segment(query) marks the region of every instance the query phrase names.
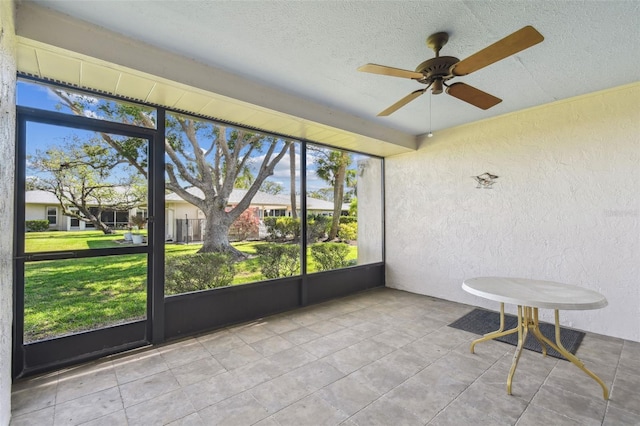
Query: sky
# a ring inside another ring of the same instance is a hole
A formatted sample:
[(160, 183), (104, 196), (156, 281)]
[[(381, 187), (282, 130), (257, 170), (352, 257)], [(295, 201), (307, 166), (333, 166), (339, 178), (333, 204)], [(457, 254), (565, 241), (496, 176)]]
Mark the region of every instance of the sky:
[[(75, 137), (87, 138), (92, 136), (93, 132), (67, 128), (59, 126), (30, 123), (27, 129), (27, 155), (32, 154), (38, 149), (43, 150), (52, 145), (61, 145), (66, 138)], [(69, 112), (67, 106), (61, 107), (61, 103), (57, 96), (46, 86), (29, 81), (19, 80), (17, 87), (17, 101), (18, 105), (53, 111)], [(275, 168), (274, 173), (268, 180), (279, 183), (284, 189), (283, 194), (289, 194), (289, 155), (285, 155)], [(307, 153), (307, 188), (309, 192), (328, 187), (330, 185), (317, 176), (312, 152)], [(252, 163), (253, 173), (257, 175), (257, 171), (265, 152), (256, 152), (256, 158)], [(80, 99), (98, 104), (100, 98), (84, 95), (78, 95)], [(300, 145), (296, 147), (296, 167), (300, 168)], [(353, 153), (354, 159), (350, 168), (356, 168), (358, 158), (367, 156)], [(87, 115), (93, 118), (101, 118), (98, 113), (88, 111)], [(300, 183), (298, 178), (297, 190), (300, 190)]]

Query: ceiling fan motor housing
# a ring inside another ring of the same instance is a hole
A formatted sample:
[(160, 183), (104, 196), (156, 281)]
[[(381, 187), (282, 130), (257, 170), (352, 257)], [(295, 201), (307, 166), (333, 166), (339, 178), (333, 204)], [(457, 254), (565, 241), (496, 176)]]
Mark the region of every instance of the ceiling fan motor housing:
[[(422, 62), (414, 71), (424, 74), (424, 78), (417, 80), (418, 82), (429, 85), (437, 81), (440, 82), (447, 81), (455, 76), (451, 73), (451, 67), (459, 62), (459, 58), (448, 56), (440, 56)], [(442, 84), (436, 84), (432, 91), (433, 94), (437, 94), (442, 93)]]

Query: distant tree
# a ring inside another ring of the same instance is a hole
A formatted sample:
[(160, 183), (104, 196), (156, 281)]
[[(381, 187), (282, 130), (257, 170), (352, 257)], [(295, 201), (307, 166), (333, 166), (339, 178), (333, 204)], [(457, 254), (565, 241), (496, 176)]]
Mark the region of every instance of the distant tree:
[[(228, 237), (229, 227), (249, 206), (265, 179), (273, 174), (274, 168), (287, 152), (291, 142), (264, 135), (240, 128), (233, 128), (211, 122), (193, 119), (187, 116), (167, 114), (166, 124), (166, 138), (164, 145), (167, 160), (165, 168), (167, 188), (202, 211), (205, 217), (205, 228), (203, 245), (199, 252), (215, 252), (228, 253), (235, 259), (245, 258), (244, 254), (231, 246)], [(101, 114), (112, 120), (155, 129), (154, 117), (143, 108), (129, 104), (109, 102), (96, 103), (92, 100), (77, 96), (62, 90), (53, 89), (64, 105), (77, 115), (90, 116)], [(106, 134), (101, 133), (102, 138), (146, 178), (147, 153), (142, 145), (123, 145)], [(251, 165), (257, 167), (257, 172), (244, 197), (231, 209), (227, 209), (229, 198), (238, 178), (250, 163), (261, 157), (260, 163)]]
[(344, 194), (343, 203), (350, 203), (352, 199), (354, 199), (357, 195), (357, 181), (356, 170), (352, 169), (347, 169), (345, 176), (345, 190)]
[(38, 149), (35, 154), (28, 157), (30, 168), (40, 174), (36, 179), (31, 179), (29, 187), (53, 193), (59, 201), (62, 213), (86, 223), (90, 223), (105, 234), (113, 233), (113, 229), (102, 221), (102, 214), (105, 210), (114, 211), (127, 211), (146, 201), (146, 188), (142, 178), (134, 171), (125, 172), (121, 166), (126, 163), (120, 154), (98, 138), (83, 140), (76, 136), (59, 146), (50, 147), (44, 151)]
[(277, 195), (284, 191), (284, 186), (281, 184), (277, 182), (269, 181), (264, 181), (260, 188), (261, 191), (269, 194), (276, 195)]
[(255, 179), (249, 167), (245, 166), (240, 172), (237, 177), (235, 183), (234, 187), (241, 189), (249, 189), (253, 183)]
[(317, 151), (320, 155), (317, 156), (315, 161), (316, 165), (316, 173), (318, 177), (330, 184), (333, 188), (333, 201), (334, 205), (332, 222), (328, 237), (328, 241), (336, 238), (338, 233), (346, 180), (348, 167), (352, 162), (352, 155), (346, 151), (322, 149)]
[(38, 181), (37, 177), (33, 176), (27, 176), (25, 182), (25, 190), (28, 191), (36, 190), (38, 189), (37, 185)]
[(306, 194), (310, 197), (313, 198), (332, 202), (333, 200), (333, 192), (334, 192), (333, 188), (321, 188), (321, 189), (310, 191)]

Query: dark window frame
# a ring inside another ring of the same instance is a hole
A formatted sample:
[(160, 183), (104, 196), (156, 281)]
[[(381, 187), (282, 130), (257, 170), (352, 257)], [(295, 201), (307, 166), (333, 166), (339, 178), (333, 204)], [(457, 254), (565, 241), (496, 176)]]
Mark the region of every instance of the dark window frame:
[[(57, 226), (58, 224), (58, 207), (56, 206), (47, 206), (46, 209), (46, 217), (49, 222), (49, 226)], [(52, 208), (53, 210), (53, 215), (49, 213)], [(53, 217), (53, 222), (52, 220)]]
[[(142, 342), (118, 344), (122, 333), (140, 333), (140, 327), (136, 325), (106, 328), (95, 333), (77, 334), (51, 341), (51, 347), (38, 342), (28, 354), (16, 349), (15, 335), (22, 332), (22, 318), (15, 323), (13, 377), (30, 375), (93, 359), (146, 344), (156, 344), (243, 321), (300, 307), (371, 288), (385, 285), (384, 168), (384, 158), (375, 155), (328, 145), (315, 141), (293, 137), (218, 119), (110, 95), (65, 84), (19, 74), (19, 78), (104, 98), (156, 108), (156, 129), (136, 127), (110, 121), (75, 116), (71, 114), (17, 106), (18, 115), (35, 121), (58, 125), (101, 127), (107, 132), (125, 128), (129, 132), (139, 132), (140, 137), (164, 140), (166, 113), (175, 113), (223, 125), (247, 129), (300, 144), (300, 217), (307, 217), (306, 192), (307, 144), (369, 156), (381, 160), (382, 173), (380, 185), (381, 195), (382, 234), (380, 240), (383, 261), (311, 274), (307, 273), (307, 239), (306, 220), (302, 220), (300, 252), (301, 270), (298, 276), (273, 280), (265, 280), (254, 283), (165, 297), (164, 289), (160, 287), (164, 280), (164, 230), (165, 226), (164, 183), (164, 150), (150, 146), (149, 193), (149, 205), (156, 214), (151, 220), (155, 225), (155, 237), (151, 239), (148, 247), (133, 247), (126, 249), (132, 253), (149, 253), (148, 279), (152, 282), (148, 299), (146, 337)], [(242, 306), (244, 312), (228, 318), (202, 318), (202, 312), (194, 311), (194, 303), (200, 302), (217, 297), (221, 306)], [(16, 206), (24, 206), (24, 194), (16, 190)], [(74, 352), (71, 348), (85, 345), (93, 351), (89, 353)], [(190, 326), (183, 327), (178, 323), (173, 323), (179, 318), (187, 323), (194, 321)], [(16, 240), (14, 247), (15, 253), (19, 253), (22, 242)], [(24, 262), (21, 267), (15, 266), (16, 276), (24, 272)], [(99, 255), (110, 256), (110, 249), (102, 249)], [(17, 129), (17, 140), (25, 129), (19, 125)], [(24, 158), (24, 151), (21, 155), (17, 145), (17, 159)], [(18, 232), (20, 224), (17, 220), (15, 235), (23, 235)], [(13, 304), (23, 303), (18, 294)], [(24, 192), (24, 182), (16, 187)], [(50, 350), (55, 352), (52, 359)], [(271, 295), (277, 287), (276, 295)]]

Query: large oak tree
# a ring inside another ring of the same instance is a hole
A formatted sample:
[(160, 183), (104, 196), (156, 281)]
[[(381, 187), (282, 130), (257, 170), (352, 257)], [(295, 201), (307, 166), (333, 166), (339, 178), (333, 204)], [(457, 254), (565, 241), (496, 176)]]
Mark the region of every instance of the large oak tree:
[[(204, 242), (200, 252), (223, 252), (242, 259), (243, 254), (231, 246), (228, 237), (229, 227), (250, 205), (253, 198), (266, 178), (273, 174), (274, 168), (287, 152), (292, 142), (282, 140), (240, 128), (231, 127), (176, 114), (167, 114), (164, 147), (167, 159), (165, 168), (166, 188), (201, 210), (205, 218)], [(105, 102), (96, 104), (62, 90), (54, 90), (65, 106), (78, 115), (89, 116), (102, 115), (114, 120), (133, 125), (155, 128), (154, 117), (142, 108), (121, 103)], [(113, 148), (128, 162), (146, 177), (147, 153), (142, 146), (123, 146), (108, 135), (102, 134), (104, 141)], [(237, 204), (230, 208), (229, 199), (238, 177), (242, 175), (250, 164), (257, 171), (244, 196)]]

